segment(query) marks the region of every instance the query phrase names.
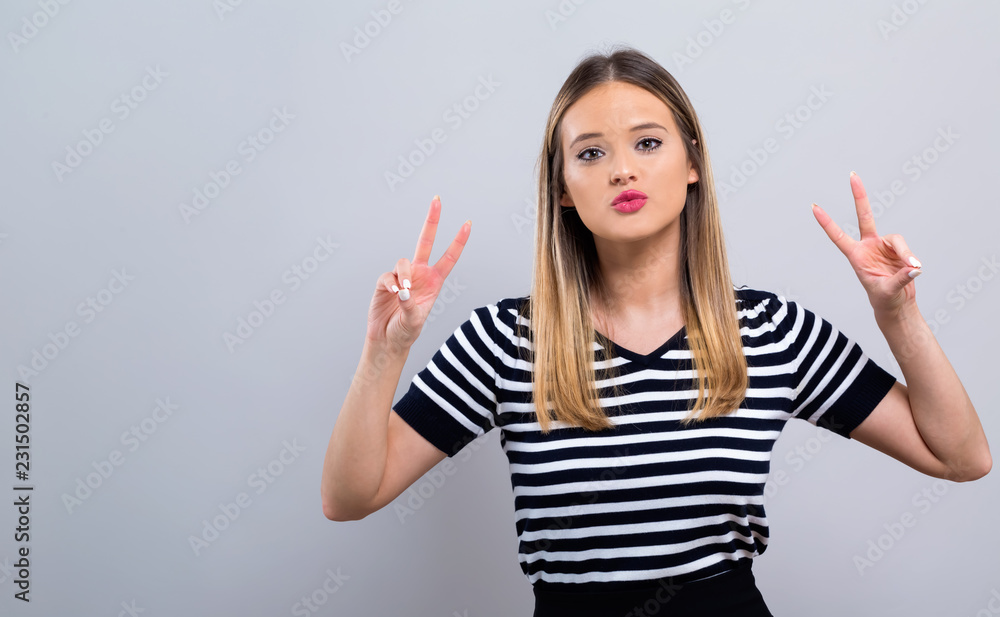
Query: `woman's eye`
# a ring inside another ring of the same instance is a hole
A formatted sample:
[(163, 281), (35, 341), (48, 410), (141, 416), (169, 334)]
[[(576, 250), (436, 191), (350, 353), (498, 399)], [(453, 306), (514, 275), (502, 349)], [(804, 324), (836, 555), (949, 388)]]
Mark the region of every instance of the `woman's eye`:
[(653, 142), (657, 145), (644, 149), (647, 151), (651, 151), (657, 149), (662, 142), (660, 140), (653, 138), (645, 138), (639, 142), (640, 144), (648, 142)]
[[(578, 159), (587, 162), (592, 162), (598, 159), (600, 151), (596, 147), (591, 147), (580, 152), (577, 156)], [(642, 146), (642, 144), (654, 144), (648, 147), (640, 147), (640, 151), (649, 152), (653, 151), (659, 148), (662, 143), (661, 140), (654, 138), (644, 138), (638, 142), (637, 146)], [(595, 155), (591, 157), (587, 156), (587, 153), (595, 153)]]

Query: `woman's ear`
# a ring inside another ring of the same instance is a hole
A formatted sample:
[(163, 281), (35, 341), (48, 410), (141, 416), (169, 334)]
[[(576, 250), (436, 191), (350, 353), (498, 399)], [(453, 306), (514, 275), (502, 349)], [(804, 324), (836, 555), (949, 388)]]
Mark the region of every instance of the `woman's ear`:
[(568, 193), (564, 191), (560, 199), (560, 206), (571, 208), (575, 207)]
[[(699, 176), (697, 171), (692, 164), (689, 170), (689, 177), (688, 182), (689, 184), (699, 181)], [(697, 139), (692, 139), (692, 144), (697, 144)]]

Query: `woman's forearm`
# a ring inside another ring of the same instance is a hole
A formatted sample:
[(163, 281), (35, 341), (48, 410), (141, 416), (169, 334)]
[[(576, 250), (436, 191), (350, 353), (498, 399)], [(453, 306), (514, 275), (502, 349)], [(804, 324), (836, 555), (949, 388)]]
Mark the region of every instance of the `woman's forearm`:
[(342, 407), (335, 423), (324, 461), (321, 490), (322, 507), (326, 517), (332, 520), (350, 520), (368, 515), (368, 507), (376, 495), (382, 480), (387, 456), (388, 420), (392, 402), (409, 350), (366, 339), (359, 363)]
[(987, 472), (992, 462), (987, 440), (978, 415), (961, 381), (914, 303), (906, 309), (892, 315), (876, 315), (876, 320), (888, 343), (904, 375), (914, 422), (929, 449), (959, 477), (977, 477)]

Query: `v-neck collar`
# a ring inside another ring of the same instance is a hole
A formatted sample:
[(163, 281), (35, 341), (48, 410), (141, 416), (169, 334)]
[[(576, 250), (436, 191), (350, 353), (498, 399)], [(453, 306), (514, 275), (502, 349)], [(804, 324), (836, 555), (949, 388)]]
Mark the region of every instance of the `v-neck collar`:
[(617, 356), (625, 358), (633, 362), (644, 365), (644, 366), (661, 357), (669, 350), (679, 347), (681, 342), (686, 336), (686, 326), (683, 326), (656, 349), (648, 354), (644, 355), (625, 348), (619, 345), (595, 329), (599, 344), (605, 347), (605, 342), (609, 343)]

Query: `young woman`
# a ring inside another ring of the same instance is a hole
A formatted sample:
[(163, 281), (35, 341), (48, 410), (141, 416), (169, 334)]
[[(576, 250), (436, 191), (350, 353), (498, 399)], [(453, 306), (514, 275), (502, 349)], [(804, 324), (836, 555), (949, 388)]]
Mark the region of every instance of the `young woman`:
[(770, 615), (749, 566), (767, 547), (768, 529), (762, 500), (772, 447), (789, 418), (802, 419), (868, 445), (928, 475), (958, 482), (979, 479), (991, 469), (991, 454), (975, 408), (916, 307), (914, 281), (921, 267), (899, 234), (878, 236), (861, 179), (850, 173), (861, 234), (859, 242), (847, 237), (822, 209), (813, 204), (815, 218), (850, 262), (866, 291), (877, 322), (910, 385), (906, 387), (864, 354), (859, 345), (817, 314), (775, 293), (732, 284), (709, 157), (695, 110), (674, 77), (644, 53), (626, 48), (585, 58), (568, 77), (551, 108), (540, 160), (534, 277), (530, 296), (507, 298), (474, 310), (444, 343), (395, 405), (390, 405), (408, 352), (471, 233), (468, 220), (437, 264), (428, 264), (440, 214), (440, 198), (433, 199), (412, 260), (402, 258), (377, 280), (361, 362), (333, 430), (322, 474), (323, 513), (331, 520), (357, 520), (385, 506), (440, 461), (461, 451), (471, 440), (498, 426), (510, 465), (520, 566), (534, 589), (536, 617), (562, 615)]

